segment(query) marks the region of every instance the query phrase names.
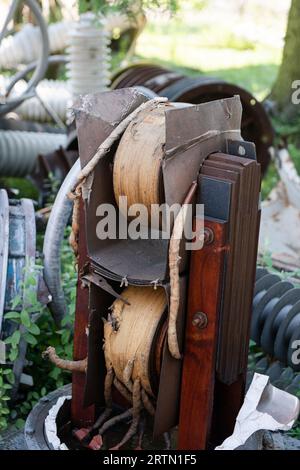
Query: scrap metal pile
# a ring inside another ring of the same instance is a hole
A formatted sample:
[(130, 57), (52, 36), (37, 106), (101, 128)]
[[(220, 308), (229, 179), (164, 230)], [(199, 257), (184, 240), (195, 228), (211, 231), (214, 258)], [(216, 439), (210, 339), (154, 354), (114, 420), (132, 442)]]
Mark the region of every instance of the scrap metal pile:
[[(0, 363), (5, 363), (5, 339), (22, 327), (4, 316), (14, 308), (21, 311), (30, 301), (26, 296), (26, 280), (37, 256), (35, 207), (43, 208), (50, 196), (56, 198), (50, 208), (44, 238), (42, 266), (33, 289), (42, 304), (47, 304), (58, 327), (67, 311), (60, 271), (61, 245), (67, 224), (72, 226), (70, 242), (78, 268), (78, 286), (76, 303), (73, 362), (59, 357), (53, 347), (48, 347), (44, 355), (58, 367), (72, 372), (72, 400), (64, 388), (53, 409), (41, 409), (39, 403), (34, 416), (43, 415), (43, 421), (33, 425), (33, 416), (29, 416), (25, 431), (28, 446), (32, 448), (65, 449), (70, 448), (121, 448), (137, 436), (137, 448), (142, 448), (144, 432), (165, 437), (161, 446), (183, 449), (207, 449), (221, 444), (233, 431), (235, 421), (244, 399), (250, 336), (273, 359), (281, 361), (279, 367), (271, 365), (273, 375), (277, 380), (286, 366), (299, 370), (292, 360), (292, 342), (300, 336), (300, 292), (293, 284), (256, 267), (261, 208), (260, 197), (261, 169), (266, 172), (273, 149), (273, 129), (263, 105), (244, 89), (212, 77), (189, 78), (156, 65), (136, 64), (117, 72), (110, 81), (111, 33), (116, 17), (108, 19), (87, 12), (76, 21), (46, 25), (36, 0), (23, 0), (35, 17), (35, 26), (27, 24), (14, 35), (4, 37), (14, 15), (17, 2), (13, 1), (0, 37), (0, 67), (16, 70), (12, 77), (0, 76), (0, 177), (25, 177), (34, 183), (39, 193), (38, 201), (9, 198), (6, 189), (0, 189)], [(149, 227), (141, 223), (143, 237), (131, 238), (120, 234), (124, 216), (126, 234), (133, 216), (122, 204), (124, 196), (129, 207), (144, 205), (147, 222), (156, 215), (152, 230), (158, 236), (149, 238)], [(26, 365), (26, 342), (24, 338), (20, 344), (18, 357), (10, 364), (16, 377), (10, 399), (20, 400), (22, 388), (35, 385), (23, 370)], [(119, 236), (99, 237), (99, 228), (105, 221), (100, 205), (113, 207), (116, 214), (115, 229)], [(152, 208), (164, 205), (181, 205), (170, 224), (170, 238), (159, 237), (165, 225), (164, 215)], [(66, 66), (66, 81), (45, 79), (47, 70), (54, 65)], [(290, 422), (280, 424), (284, 430), (294, 420), (299, 409), (298, 399), (281, 394), (290, 404)], [(184, 230), (188, 216), (187, 206), (191, 207), (194, 235), (189, 237)], [(287, 390), (294, 394), (299, 375)], [(298, 190), (293, 187), (288, 193), (293, 202)], [(38, 320), (39, 312), (31, 311), (31, 322)], [(267, 221), (262, 217), (263, 234), (268, 232)], [(171, 432), (177, 425), (178, 429), (177, 444)], [(185, 247), (196, 242), (202, 242), (196, 249)], [(199, 204), (204, 205), (204, 213), (197, 212)]]

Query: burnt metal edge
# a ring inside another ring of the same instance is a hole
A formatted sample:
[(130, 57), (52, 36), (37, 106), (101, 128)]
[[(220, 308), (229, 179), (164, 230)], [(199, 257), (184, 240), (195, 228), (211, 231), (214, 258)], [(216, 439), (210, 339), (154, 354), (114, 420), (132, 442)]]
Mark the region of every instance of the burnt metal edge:
[(71, 384), (68, 384), (50, 393), (46, 396), (41, 398), (31, 411), (26, 420), (24, 431), (24, 435), (27, 448), (27, 450), (51, 450), (47, 442), (44, 431), (44, 426), (45, 420), (50, 410), (60, 397), (66, 395), (71, 395), (72, 391), (71, 388)]

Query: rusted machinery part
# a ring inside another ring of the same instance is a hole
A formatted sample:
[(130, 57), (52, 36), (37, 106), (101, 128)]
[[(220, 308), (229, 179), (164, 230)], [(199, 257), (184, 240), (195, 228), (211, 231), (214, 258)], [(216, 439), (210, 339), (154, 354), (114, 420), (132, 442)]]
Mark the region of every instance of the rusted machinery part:
[(145, 86), (146, 82), (154, 77), (163, 73), (169, 73), (170, 71), (158, 65), (146, 63), (136, 63), (138, 64), (133, 64), (116, 72), (112, 78), (111, 83), (111, 89), (117, 89), (131, 87), (135, 85), (141, 85)]
[(273, 145), (274, 133), (270, 120), (262, 104), (258, 101), (248, 92), (244, 89), (236, 85), (228, 83), (218, 78), (207, 76), (200, 76), (195, 78), (189, 77), (185, 77), (179, 73), (174, 72), (152, 64), (134, 64), (119, 72), (113, 77), (112, 84), (112, 89), (128, 87), (135, 85), (141, 85), (154, 91), (161, 96), (166, 96), (170, 101), (197, 104), (214, 100), (230, 97), (234, 95), (240, 95), (243, 108), (242, 125), (241, 124), (242, 135), (245, 140), (252, 141), (256, 144), (256, 151), (258, 160), (262, 167), (262, 172), (265, 172), (270, 161), (270, 157), (269, 148)]
[(228, 83), (217, 78), (203, 76), (195, 78), (185, 78), (176, 82), (170, 86), (161, 90), (159, 94), (166, 97), (172, 101), (186, 102), (196, 104), (229, 97), (235, 95), (239, 95), (243, 106), (243, 111), (241, 129), (243, 138), (248, 141), (253, 141), (256, 146), (256, 150), (258, 161), (262, 166), (262, 172), (265, 172), (270, 160), (269, 148), (273, 145), (274, 133), (270, 120), (262, 104), (258, 101), (248, 92), (244, 89), (236, 85)]
[(93, 170), (99, 160), (113, 144), (123, 133), (130, 122), (143, 110), (148, 110), (164, 101), (161, 97), (144, 103), (137, 108), (115, 127), (108, 137), (98, 148), (94, 156), (85, 167), (81, 170), (79, 158), (76, 162), (68, 174), (61, 187), (56, 197), (48, 223), (45, 235), (43, 248), (44, 258), (44, 273), (45, 281), (52, 296), (52, 301), (49, 306), (55, 321), (59, 325), (67, 310), (67, 306), (64, 297), (64, 293), (61, 286), (60, 263), (60, 251), (66, 225), (71, 214), (73, 203), (69, 198), (69, 194), (79, 188), (82, 183)]
[(276, 274), (269, 273), (266, 269), (258, 268), (253, 301), (253, 309), (251, 329), (251, 338), (270, 356), (281, 361), (284, 364), (289, 366), (296, 371), (300, 371), (300, 355), (299, 351), (300, 345), (300, 288), (296, 288), (290, 281), (283, 280)]
[(61, 282), (61, 277), (60, 254), (62, 241), (64, 237), (64, 231), (71, 214), (73, 205), (73, 201), (69, 199), (68, 195), (77, 182), (77, 177), (81, 171), (79, 158), (70, 170), (58, 192), (50, 215), (45, 234), (43, 249), (44, 259), (44, 278), (47, 286), (52, 297), (52, 300), (49, 305), (50, 310), (57, 325), (59, 325), (62, 319), (65, 315), (67, 311), (67, 307)]
[(171, 86), (171, 85), (184, 78), (184, 76), (183, 75), (176, 72), (168, 71), (162, 71), (162, 73), (156, 75), (145, 82), (144, 86), (154, 91), (159, 94), (160, 93), (167, 87)]
[(158, 96), (157, 93), (156, 93), (148, 88), (147, 88), (143, 86), (137, 85), (133, 87), (140, 92), (149, 99), (152, 99)]
[[(0, 308), (0, 339), (4, 340), (18, 329), (20, 333), (24, 333), (25, 329), (23, 325), (19, 325), (11, 320), (2, 318), (6, 313), (12, 310), (12, 302), (19, 296), (21, 300), (18, 305), (14, 306), (14, 311), (21, 312), (22, 309), (28, 307), (29, 300), (25, 294), (26, 285), (28, 287), (27, 279), (36, 274), (35, 269), (36, 241), (35, 215), (32, 201), (28, 199), (14, 200), (8, 200), (5, 196), (6, 190), (0, 190), (1, 197), (0, 212), (1, 220), (1, 272), (0, 277), (1, 281)], [(15, 380), (10, 392), (10, 396), (12, 400), (16, 399), (23, 369), (26, 361), (26, 353), (27, 345), (25, 340), (22, 336), (18, 346), (18, 356), (14, 362), (13, 369)], [(37, 276), (36, 284), (33, 288), (39, 295), (39, 279)], [(39, 312), (32, 312), (31, 315), (33, 321)]]
[(160, 66), (156, 66), (153, 64), (141, 63), (137, 63), (120, 70), (113, 76), (111, 84), (111, 89), (116, 89), (140, 85), (150, 89), (156, 93), (158, 93), (163, 89), (184, 78), (182, 74), (172, 71)]
[[(53, 406), (57, 404), (59, 398), (72, 395), (72, 384), (67, 384), (44, 397), (36, 404), (27, 417), (24, 430), (25, 440), (28, 450), (51, 450), (52, 448), (45, 435), (45, 420)], [(292, 394), (297, 395), (300, 385), (300, 375), (294, 373), (290, 368), (286, 368), (278, 362), (270, 362), (267, 358), (263, 358), (256, 363), (253, 370), (249, 371), (247, 377), (247, 384), (250, 385), (254, 371), (264, 374), (269, 375), (271, 383), (275, 386)], [(70, 422), (70, 400), (65, 400), (58, 413), (57, 426), (58, 435), (64, 442), (64, 436), (68, 448), (73, 448), (72, 444), (78, 447), (78, 442), (73, 441), (71, 430), (66, 424)]]
[(36, 0), (22, 0), (29, 8), (29, 9), (35, 18), (40, 28), (41, 34), (41, 41), (42, 45), (40, 53), (40, 57), (37, 62), (36, 67), (32, 76), (28, 81), (27, 88), (21, 96), (17, 98), (13, 98), (5, 103), (0, 105), (0, 115), (3, 115), (11, 111), (16, 107), (22, 103), (26, 98), (32, 96), (34, 88), (44, 76), (46, 72), (48, 66), (49, 46), (49, 42), (47, 25), (44, 19), (40, 8)]

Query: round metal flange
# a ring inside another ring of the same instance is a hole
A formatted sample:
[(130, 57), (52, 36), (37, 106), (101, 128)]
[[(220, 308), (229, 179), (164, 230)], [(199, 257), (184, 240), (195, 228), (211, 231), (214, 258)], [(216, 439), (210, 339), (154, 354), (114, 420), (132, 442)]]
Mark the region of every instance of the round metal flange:
[(278, 361), (274, 361), (276, 362), (271, 363), (267, 370), (266, 369), (265, 374), (269, 376), (272, 383), (274, 383), (275, 380), (279, 379), (283, 371), (284, 367), (284, 365)]
[(126, 79), (127, 83), (126, 86), (130, 86), (130, 87), (138, 85), (142, 85), (146, 83), (151, 79), (155, 78), (157, 75), (161, 73), (161, 69), (154, 67), (155, 68), (141, 69), (140, 69), (139, 73), (135, 75), (130, 77), (130, 81), (128, 78)]
[[(146, 62), (136, 62), (138, 63), (131, 64), (126, 67), (121, 68), (116, 71), (113, 75), (111, 80), (112, 86), (113, 89), (118, 88), (119, 80), (120, 77), (130, 73), (130, 71), (135, 71), (141, 68), (146, 67), (153, 67), (153, 64)], [(116, 86), (113, 85), (117, 84), (116, 85)]]
[(261, 345), (264, 351), (272, 356), (274, 353), (274, 344), (277, 333), (281, 323), (288, 314), (291, 309), (296, 302), (300, 299), (300, 289), (295, 289), (291, 283), (292, 288), (287, 290), (278, 301), (268, 316), (265, 322), (261, 336)]
[(257, 267), (256, 272), (256, 278), (255, 282), (256, 282), (261, 278), (267, 274), (269, 274), (268, 270), (265, 268), (261, 267)]
[(299, 393), (300, 387), (300, 374), (298, 375), (296, 375), (293, 380), (290, 384), (285, 390), (289, 393), (296, 395)]
[(254, 309), (269, 288), (276, 283), (280, 282), (280, 278), (278, 275), (272, 274), (267, 274), (261, 278), (255, 283), (253, 301), (253, 309)]
[(274, 133), (270, 120), (262, 104), (258, 101), (248, 92), (244, 89), (235, 85), (226, 82), (214, 77), (202, 76), (195, 78), (185, 78), (160, 91), (160, 96), (165, 96), (171, 101), (180, 101), (197, 104), (214, 100), (231, 97), (239, 94), (243, 108), (243, 113), (241, 127), (241, 132), (244, 139), (255, 142), (259, 164), (260, 162), (262, 166), (262, 172), (264, 173), (269, 163), (270, 159), (269, 147), (273, 145)]
[(178, 81), (182, 79), (184, 77), (180, 74), (175, 72), (168, 71), (160, 74), (146, 81), (145, 84), (146, 87), (149, 88), (155, 92), (158, 93), (165, 88)]
[(265, 293), (260, 299), (253, 310), (251, 326), (251, 338), (255, 341), (257, 345), (261, 345), (261, 336), (264, 326), (264, 325), (268, 318), (268, 316), (272, 314), (273, 309), (280, 298), (286, 291), (293, 288), (293, 284), (279, 280), (278, 282), (265, 291)]
[(112, 80), (111, 89), (117, 89), (129, 87), (136, 85), (145, 85), (146, 82), (152, 78), (163, 73), (170, 72), (164, 68), (157, 65), (152, 64), (148, 64), (138, 63), (121, 70), (113, 76)]
[(254, 141), (256, 145), (258, 160), (262, 167), (262, 172), (264, 173), (270, 161), (270, 155), (269, 148), (273, 145), (274, 133), (270, 120), (263, 105), (252, 95), (244, 89), (234, 84), (228, 83), (218, 78), (203, 75), (196, 77), (185, 77), (179, 72), (172, 71), (160, 66), (153, 64), (149, 64), (137, 63), (117, 72), (113, 77), (111, 88), (116, 89), (140, 85), (150, 89), (166, 97), (173, 102), (182, 102), (196, 104), (231, 97), (239, 94), (243, 108), (241, 128), (242, 135), (245, 140)]
[[(289, 312), (285, 319), (282, 322), (279, 328), (275, 339), (274, 350), (275, 357), (277, 358), (286, 364), (288, 360), (288, 347), (292, 334), (291, 328), (292, 328), (294, 323), (300, 324), (300, 300), (298, 300)], [(296, 317), (299, 317), (298, 322)]]
[(294, 371), (289, 367), (285, 368), (284, 368), (280, 376), (280, 377), (273, 381), (273, 385), (280, 389), (285, 390), (288, 386), (293, 380), (295, 375)]
[(254, 373), (261, 373), (266, 375), (270, 377), (271, 384), (278, 388), (286, 391), (296, 396), (298, 395), (300, 384), (300, 374), (298, 374), (290, 367), (286, 367), (286, 365), (278, 361), (274, 361), (270, 358), (264, 357), (257, 362), (254, 366), (251, 371), (248, 371), (247, 378), (247, 390), (253, 377)]
[(259, 373), (264, 374), (266, 370), (267, 370), (269, 366), (269, 362), (267, 357), (263, 357), (257, 362), (255, 367), (255, 371)]
[(158, 96), (155, 92), (150, 89), (140, 85), (135, 85), (134, 88), (139, 91), (145, 96), (149, 99), (152, 99)]

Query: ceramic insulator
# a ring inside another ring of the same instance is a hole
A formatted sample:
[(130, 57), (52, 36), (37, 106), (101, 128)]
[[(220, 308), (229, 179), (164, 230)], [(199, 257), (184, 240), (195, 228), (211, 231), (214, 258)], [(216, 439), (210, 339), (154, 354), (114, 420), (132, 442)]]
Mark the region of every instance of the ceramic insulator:
[(56, 22), (58, 23), (53, 23), (48, 26), (48, 32), (50, 48), (51, 53), (59, 52), (65, 49), (67, 45), (68, 37), (68, 31), (73, 28), (73, 22)]
[(65, 134), (49, 133), (42, 133), (19, 131), (9, 131), (0, 131), (0, 176), (25, 176), (31, 173), (35, 167), (38, 155), (52, 152), (61, 146), (65, 146), (67, 138)]
[(282, 280), (277, 274), (269, 273), (265, 268), (257, 268), (256, 279), (253, 302), (253, 309), (251, 327), (251, 337), (262, 350), (270, 356), (289, 366), (296, 371), (300, 371), (300, 365), (299, 361), (300, 353), (298, 352), (300, 344), (300, 288), (294, 286), (294, 284), (287, 280)]
[[(38, 59), (41, 48), (41, 36), (39, 27), (27, 23), (20, 31), (15, 34), (4, 39), (1, 44), (0, 49), (0, 67), (7, 68), (13, 68), (23, 63), (27, 64)], [(59, 22), (48, 25), (48, 33), (51, 53), (61, 51), (66, 47), (68, 31), (72, 27), (70, 22)]]
[(70, 89), (74, 97), (82, 94), (106, 91), (109, 83), (110, 53), (109, 40), (109, 33), (105, 30), (101, 19), (90, 13), (83, 14), (69, 34), (69, 45), (67, 49), (69, 57), (69, 62), (67, 65), (67, 73), (70, 85)]
[(39, 28), (27, 23), (22, 29), (13, 36), (9, 36), (2, 41), (0, 48), (0, 66), (4, 68), (13, 68), (17, 66), (21, 63), (29, 63), (36, 60), (39, 55), (41, 48), (41, 37), (39, 32)]
[[(69, 90), (67, 82), (52, 80), (43, 80), (38, 85), (36, 89), (38, 95), (45, 104), (49, 106), (62, 121), (66, 122), (67, 110), (71, 105), (71, 94)], [(27, 120), (43, 122), (47, 122), (52, 121), (51, 117), (37, 97), (34, 97), (24, 101), (15, 111), (22, 119)], [(21, 85), (25, 86), (26, 85), (19, 82), (16, 86), (16, 94), (20, 94), (23, 90)]]

